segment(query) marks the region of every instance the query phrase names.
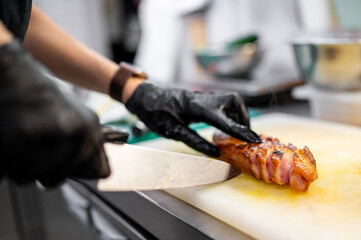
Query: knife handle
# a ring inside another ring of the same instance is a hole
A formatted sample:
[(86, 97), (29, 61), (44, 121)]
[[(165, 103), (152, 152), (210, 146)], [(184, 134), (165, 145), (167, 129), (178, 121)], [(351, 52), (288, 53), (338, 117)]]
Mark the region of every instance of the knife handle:
[(115, 126), (106, 125), (102, 125), (101, 127), (101, 131), (103, 136), (104, 141), (107, 142), (118, 144), (122, 144), (127, 142), (130, 134), (123, 129)]

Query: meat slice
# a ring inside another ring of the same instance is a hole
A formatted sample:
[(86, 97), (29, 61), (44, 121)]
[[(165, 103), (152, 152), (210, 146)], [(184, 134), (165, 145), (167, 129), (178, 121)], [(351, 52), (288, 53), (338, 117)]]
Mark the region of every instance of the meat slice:
[(251, 174), (256, 178), (260, 180), (263, 180), (268, 183), (274, 182), (280, 185), (290, 185), (292, 189), (303, 192), (307, 190), (310, 184), (317, 179), (316, 163), (312, 153), (306, 146), (302, 149), (298, 149), (293, 145), (289, 143), (288, 145), (282, 144), (278, 139), (259, 135), (263, 142), (259, 143), (248, 143), (234, 138), (222, 132), (216, 132), (213, 138), (213, 142), (220, 148), (220, 155), (219, 159), (229, 163), (243, 172)]
[(272, 166), (271, 161), (271, 156), (273, 151), (273, 147), (270, 142), (265, 142), (261, 144), (260, 144), (257, 152), (257, 148), (256, 151), (256, 157), (255, 159), (257, 163), (256, 167), (257, 166), (258, 167), (261, 179), (262, 179), (268, 183), (272, 182), (271, 181), (271, 175), (269, 169)]

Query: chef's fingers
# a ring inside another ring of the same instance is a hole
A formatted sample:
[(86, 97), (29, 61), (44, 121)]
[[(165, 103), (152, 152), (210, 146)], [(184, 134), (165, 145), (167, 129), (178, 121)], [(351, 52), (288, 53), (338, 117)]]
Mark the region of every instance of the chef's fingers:
[(242, 99), (238, 94), (234, 94), (231, 99), (228, 103), (224, 105), (223, 110), (228, 117), (229, 117), (239, 124), (249, 127), (250, 127), (248, 111)]
[(205, 154), (214, 157), (218, 157), (220, 154), (219, 148), (213, 145), (201, 137), (194, 131), (190, 129), (187, 127), (182, 126), (179, 131), (178, 135), (179, 140), (183, 142), (192, 148)]
[(241, 96), (236, 92), (220, 91), (216, 91), (208, 94), (201, 95), (205, 97), (201, 99), (204, 101), (202, 105), (207, 107), (209, 109), (215, 109), (220, 108), (231, 118), (236, 122), (242, 125), (249, 127), (249, 117), (247, 109)]
[[(79, 151), (74, 153), (74, 160), (65, 162), (65, 161), (54, 164), (50, 170), (37, 178), (42, 185), (47, 188), (51, 188), (56, 186), (62, 183), (66, 178), (73, 177), (84, 179), (90, 179), (105, 178), (110, 175), (110, 168), (106, 154), (104, 149), (102, 135), (99, 131), (89, 131), (90, 136), (88, 137), (88, 141), (84, 148), (79, 148)], [(90, 143), (92, 147), (88, 147)]]
[(213, 126), (234, 137), (238, 139), (243, 140), (249, 142), (253, 142), (257, 143), (261, 142), (261, 140), (259, 136), (248, 127), (243, 125), (239, 124), (229, 117), (225, 115), (225, 113), (220, 109), (212, 111), (208, 111), (203, 117), (203, 121)]
[(219, 149), (198, 135), (197, 133), (186, 126), (181, 124), (182, 123), (177, 123), (174, 121), (171, 128), (163, 134), (165, 137), (174, 139), (175, 140), (181, 141), (190, 147), (207, 155), (215, 157), (218, 157), (220, 153)]
[(72, 172), (71, 177), (83, 178), (84, 179), (105, 178), (109, 176), (111, 171), (106, 154), (102, 143), (99, 144), (94, 146), (94, 150), (92, 154), (87, 161), (83, 161), (83, 162), (82, 166), (79, 166)]

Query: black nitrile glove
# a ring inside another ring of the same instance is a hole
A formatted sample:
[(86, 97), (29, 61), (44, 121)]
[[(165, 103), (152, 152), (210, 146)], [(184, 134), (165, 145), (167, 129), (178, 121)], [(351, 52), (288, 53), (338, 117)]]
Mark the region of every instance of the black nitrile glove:
[(44, 74), (45, 68), (31, 57), (20, 45), (16, 40), (9, 44), (0, 47), (0, 167), (4, 175), (18, 183), (27, 183), (38, 179), (44, 186), (49, 187), (55, 186), (67, 177), (92, 178), (106, 177), (111, 173), (103, 147), (103, 141), (97, 116), (92, 112), (73, 99), (64, 96), (53, 82)]
[(219, 149), (201, 137), (194, 131), (187, 127), (189, 123), (196, 122), (204, 122), (212, 125), (215, 127), (236, 138), (250, 142), (260, 142), (260, 137), (249, 129), (249, 117), (245, 106), (241, 98), (237, 93), (223, 92), (208, 93), (194, 92), (178, 89), (167, 89), (158, 87), (147, 83), (142, 83), (135, 91), (126, 104), (129, 111), (135, 114), (153, 131), (161, 136), (182, 141), (189, 146), (199, 151), (211, 156), (219, 157)]

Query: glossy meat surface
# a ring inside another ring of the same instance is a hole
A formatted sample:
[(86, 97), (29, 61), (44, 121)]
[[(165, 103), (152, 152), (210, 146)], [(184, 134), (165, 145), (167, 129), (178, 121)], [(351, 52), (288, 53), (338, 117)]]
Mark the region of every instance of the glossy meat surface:
[(213, 142), (220, 148), (221, 154), (219, 159), (229, 163), (243, 172), (251, 174), (256, 178), (260, 180), (263, 180), (268, 183), (274, 182), (280, 185), (290, 185), (292, 189), (303, 192), (307, 190), (310, 184), (317, 179), (316, 163), (312, 153), (306, 146), (300, 149), (291, 144), (287, 145), (280, 143), (278, 139), (260, 135), (263, 143), (248, 143), (234, 138), (222, 132), (216, 132), (213, 138)]

